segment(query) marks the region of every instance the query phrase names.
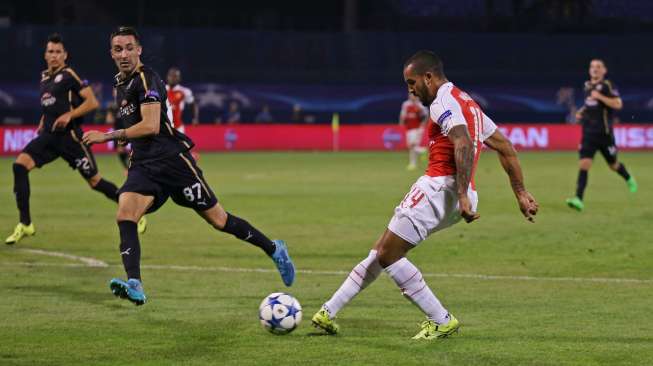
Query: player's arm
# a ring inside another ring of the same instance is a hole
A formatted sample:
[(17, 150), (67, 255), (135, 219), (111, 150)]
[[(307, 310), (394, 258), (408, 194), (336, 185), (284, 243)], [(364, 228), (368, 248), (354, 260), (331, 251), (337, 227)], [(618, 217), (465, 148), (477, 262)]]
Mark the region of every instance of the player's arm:
[(105, 133), (98, 131), (89, 131), (84, 134), (83, 138), (83, 142), (90, 145), (90, 144), (101, 143), (111, 140), (125, 141), (129, 139), (139, 138), (156, 135), (160, 132), (160, 120), (161, 106), (159, 102), (151, 102), (149, 103), (141, 104), (140, 108), (141, 112), (142, 120), (126, 129), (121, 129)]
[(83, 116), (93, 111), (99, 107), (99, 103), (91, 87), (87, 86), (79, 91), (79, 94), (83, 100), (83, 101), (80, 105), (65, 113), (58, 117), (53, 124), (52, 130), (63, 128), (73, 119)]
[(501, 164), (504, 170), (508, 175), (512, 189), (518, 201), (519, 207), (522, 213), (529, 221), (534, 222), (534, 217), (537, 213), (539, 206), (537, 202), (531, 194), (525, 189), (523, 175), (520, 163), (515, 149), (510, 141), (503, 135), (499, 129), (496, 129), (494, 133), (483, 142), (488, 146), (497, 152)]
[(457, 193), (459, 201), (460, 211), (461, 215), (468, 223), (478, 219), (480, 215), (472, 211), (471, 203), (467, 194), (469, 187), (474, 159), (474, 147), (466, 125), (460, 124), (452, 127), (449, 131), (447, 135), (454, 145), (454, 153), (456, 168), (456, 173)]
[(197, 102), (195, 101), (191, 104), (192, 108), (192, 116), (193, 114), (192, 120), (192, 124), (195, 125), (199, 124), (199, 106)]
[(620, 110), (623, 108), (623, 104), (622, 99), (618, 96), (607, 96), (596, 90), (591, 91), (591, 97), (603, 103), (608, 107), (615, 110)]

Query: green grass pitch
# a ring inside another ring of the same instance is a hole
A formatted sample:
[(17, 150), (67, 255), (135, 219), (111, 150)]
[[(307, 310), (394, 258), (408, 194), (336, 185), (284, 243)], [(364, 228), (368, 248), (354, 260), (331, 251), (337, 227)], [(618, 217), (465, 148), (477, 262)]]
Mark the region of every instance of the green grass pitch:
[[(408, 256), (426, 275), (427, 282), (446, 307), (463, 322), (460, 335), (431, 343), (410, 341), (423, 317), (417, 308), (408, 302), (385, 274), (340, 313), (341, 336), (323, 336), (310, 326), (310, 317), (340, 284), (352, 267), (361, 260), (388, 223), (394, 208), (421, 172), (405, 172), (407, 156), (403, 153), (253, 153), (203, 154), (199, 162), (206, 178), (227, 210), (245, 218), (272, 238), (285, 238), (299, 272), (291, 292), (304, 307), (304, 321), (293, 334), (277, 337), (262, 330), (257, 317), (258, 304), (268, 293), (286, 290), (268, 258), (258, 249), (211, 229), (198, 215), (171, 202), (149, 217), (149, 229), (141, 239), (144, 283), (149, 302), (140, 308), (110, 295), (108, 279), (124, 275), (120, 260), (114, 204), (90, 189), (62, 160), (30, 173), (32, 214), (38, 233), (13, 247), (0, 247), (0, 365), (426, 365), (645, 365), (653, 362), (653, 159), (651, 153), (621, 153), (620, 158), (639, 181), (640, 192), (630, 195), (623, 180), (609, 169), (599, 156), (590, 172), (584, 213), (567, 209), (563, 200), (574, 192), (577, 168), (576, 153), (521, 153), (528, 188), (540, 202), (541, 210), (534, 225), (521, 218), (505, 175), (493, 153), (484, 153), (477, 172), (480, 220), (472, 224), (462, 223), (430, 237)], [(5, 240), (18, 220), (12, 190), (11, 159), (0, 159), (0, 229)], [(101, 156), (97, 158), (102, 174), (120, 185), (124, 177), (116, 156)], [(90, 267), (75, 259), (42, 255), (26, 248), (93, 258), (109, 263), (109, 267)]]

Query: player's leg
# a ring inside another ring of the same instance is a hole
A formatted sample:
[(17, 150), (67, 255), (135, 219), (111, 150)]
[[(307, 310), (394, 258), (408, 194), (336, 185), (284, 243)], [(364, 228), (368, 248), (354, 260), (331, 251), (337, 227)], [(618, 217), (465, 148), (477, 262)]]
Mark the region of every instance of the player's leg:
[(635, 193), (638, 187), (637, 183), (633, 176), (629, 173), (623, 163), (619, 162), (617, 156), (617, 149), (613, 142), (610, 146), (606, 146), (600, 149), (601, 153), (605, 159), (611, 169), (621, 176), (626, 182), (631, 193)]
[(59, 156), (57, 152), (51, 148), (52, 136), (45, 134), (41, 134), (28, 143), (24, 149), (18, 156), (12, 167), (14, 178), (14, 185), (13, 189), (19, 214), (19, 222), (10, 236), (6, 238), (5, 243), (11, 245), (16, 243), (26, 236), (34, 235), (36, 231), (33, 223), (31, 217), (29, 201), (31, 192), (28, 173), (36, 167), (40, 167), (54, 160)]
[(294, 265), (290, 257), (284, 241), (280, 240), (271, 240), (247, 221), (239, 217), (225, 211), (221, 205), (216, 202), (212, 207), (206, 210), (196, 210), (197, 213), (216, 229), (230, 234), (239, 239), (247, 242), (262, 249), (266, 254), (272, 258), (276, 265), (286, 286), (291, 286), (294, 281), (295, 272)]
[(410, 129), (406, 131), (406, 141), (409, 157), (409, 163), (406, 169), (409, 170), (415, 170), (417, 167), (417, 162), (418, 154), (416, 150), (416, 135), (417, 129)]
[(13, 245), (26, 236), (30, 236), (35, 234), (35, 228), (31, 220), (30, 209), (29, 205), (30, 187), (28, 174), (36, 165), (34, 161), (30, 155), (23, 152), (17, 158), (12, 167), (14, 178), (14, 182), (13, 191), (15, 195), (16, 202), (19, 213), (19, 222), (10, 236), (6, 238), (5, 243), (9, 245)]
[(575, 196), (566, 200), (567, 205), (571, 208), (581, 211), (584, 209), (583, 199), (588, 180), (588, 173), (592, 165), (594, 156), (597, 149), (595, 142), (583, 139), (579, 153), (580, 160), (579, 161), (579, 169), (577, 178), (576, 191)]
[(216, 229), (231, 234), (240, 239), (261, 248), (267, 255), (271, 257), (277, 267), (286, 286), (291, 286), (294, 281), (295, 272), (293, 263), (283, 240), (271, 240), (247, 221), (233, 214), (226, 212), (219, 203), (214, 193), (205, 181), (201, 170), (189, 153), (185, 152), (166, 162), (167, 166), (165, 170), (166, 174), (158, 177), (166, 188), (173, 200), (179, 205), (193, 209)]
[(110, 281), (110, 288), (114, 295), (127, 299), (137, 305), (142, 305), (146, 299), (141, 282), (140, 261), (141, 250), (138, 235), (138, 228), (137, 224), (144, 214), (155, 211), (164, 204), (168, 197), (159, 184), (152, 180), (147, 169), (141, 166), (131, 167), (125, 183), (119, 192), (118, 210), (116, 217), (120, 235), (120, 242), (119, 249), (127, 277), (127, 281), (115, 278)]
[(324, 303), (321, 309), (313, 316), (312, 321), (315, 326), (323, 329), (331, 334), (338, 334), (339, 327), (334, 320), (338, 312), (346, 305), (359, 293), (370, 285), (379, 275), (383, 270), (377, 258), (378, 253), (376, 248), (383, 237), (381, 237), (377, 242), (366, 258), (365, 258), (355, 266), (345, 280), (328, 301)]

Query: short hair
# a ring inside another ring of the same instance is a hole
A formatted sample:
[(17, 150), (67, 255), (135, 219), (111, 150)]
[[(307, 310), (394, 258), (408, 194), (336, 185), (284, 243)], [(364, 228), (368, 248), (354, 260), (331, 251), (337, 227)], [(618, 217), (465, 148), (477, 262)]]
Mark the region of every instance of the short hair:
[(404, 69), (409, 65), (413, 64), (413, 69), (418, 75), (422, 75), (429, 71), (436, 75), (440, 77), (444, 77), (443, 64), (441, 58), (431, 51), (425, 50), (419, 50), (408, 59), (404, 64)]
[(47, 43), (61, 44), (64, 48), (65, 50), (65, 45), (63, 39), (63, 37), (58, 33), (53, 33), (47, 36), (46, 46), (47, 48)]
[(140, 37), (138, 33), (134, 27), (128, 26), (120, 26), (117, 28), (111, 33), (110, 38), (110, 42), (117, 36), (133, 36), (138, 44), (140, 44)]

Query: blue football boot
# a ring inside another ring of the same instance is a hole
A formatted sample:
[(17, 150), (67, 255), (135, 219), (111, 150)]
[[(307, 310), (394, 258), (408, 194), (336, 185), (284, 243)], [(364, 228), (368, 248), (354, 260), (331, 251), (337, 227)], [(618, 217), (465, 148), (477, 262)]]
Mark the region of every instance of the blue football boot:
[(143, 287), (141, 283), (138, 279), (129, 279), (127, 282), (117, 278), (113, 278), (110, 282), (110, 288), (113, 294), (118, 297), (125, 299), (127, 299), (132, 302), (136, 305), (143, 305), (146, 301), (146, 296), (143, 291)]
[(283, 240), (273, 240), (276, 247), (276, 249), (272, 256), (272, 258), (280, 274), (285, 285), (289, 287), (293, 284), (295, 276), (295, 270), (294, 265), (289, 255), (288, 250)]

